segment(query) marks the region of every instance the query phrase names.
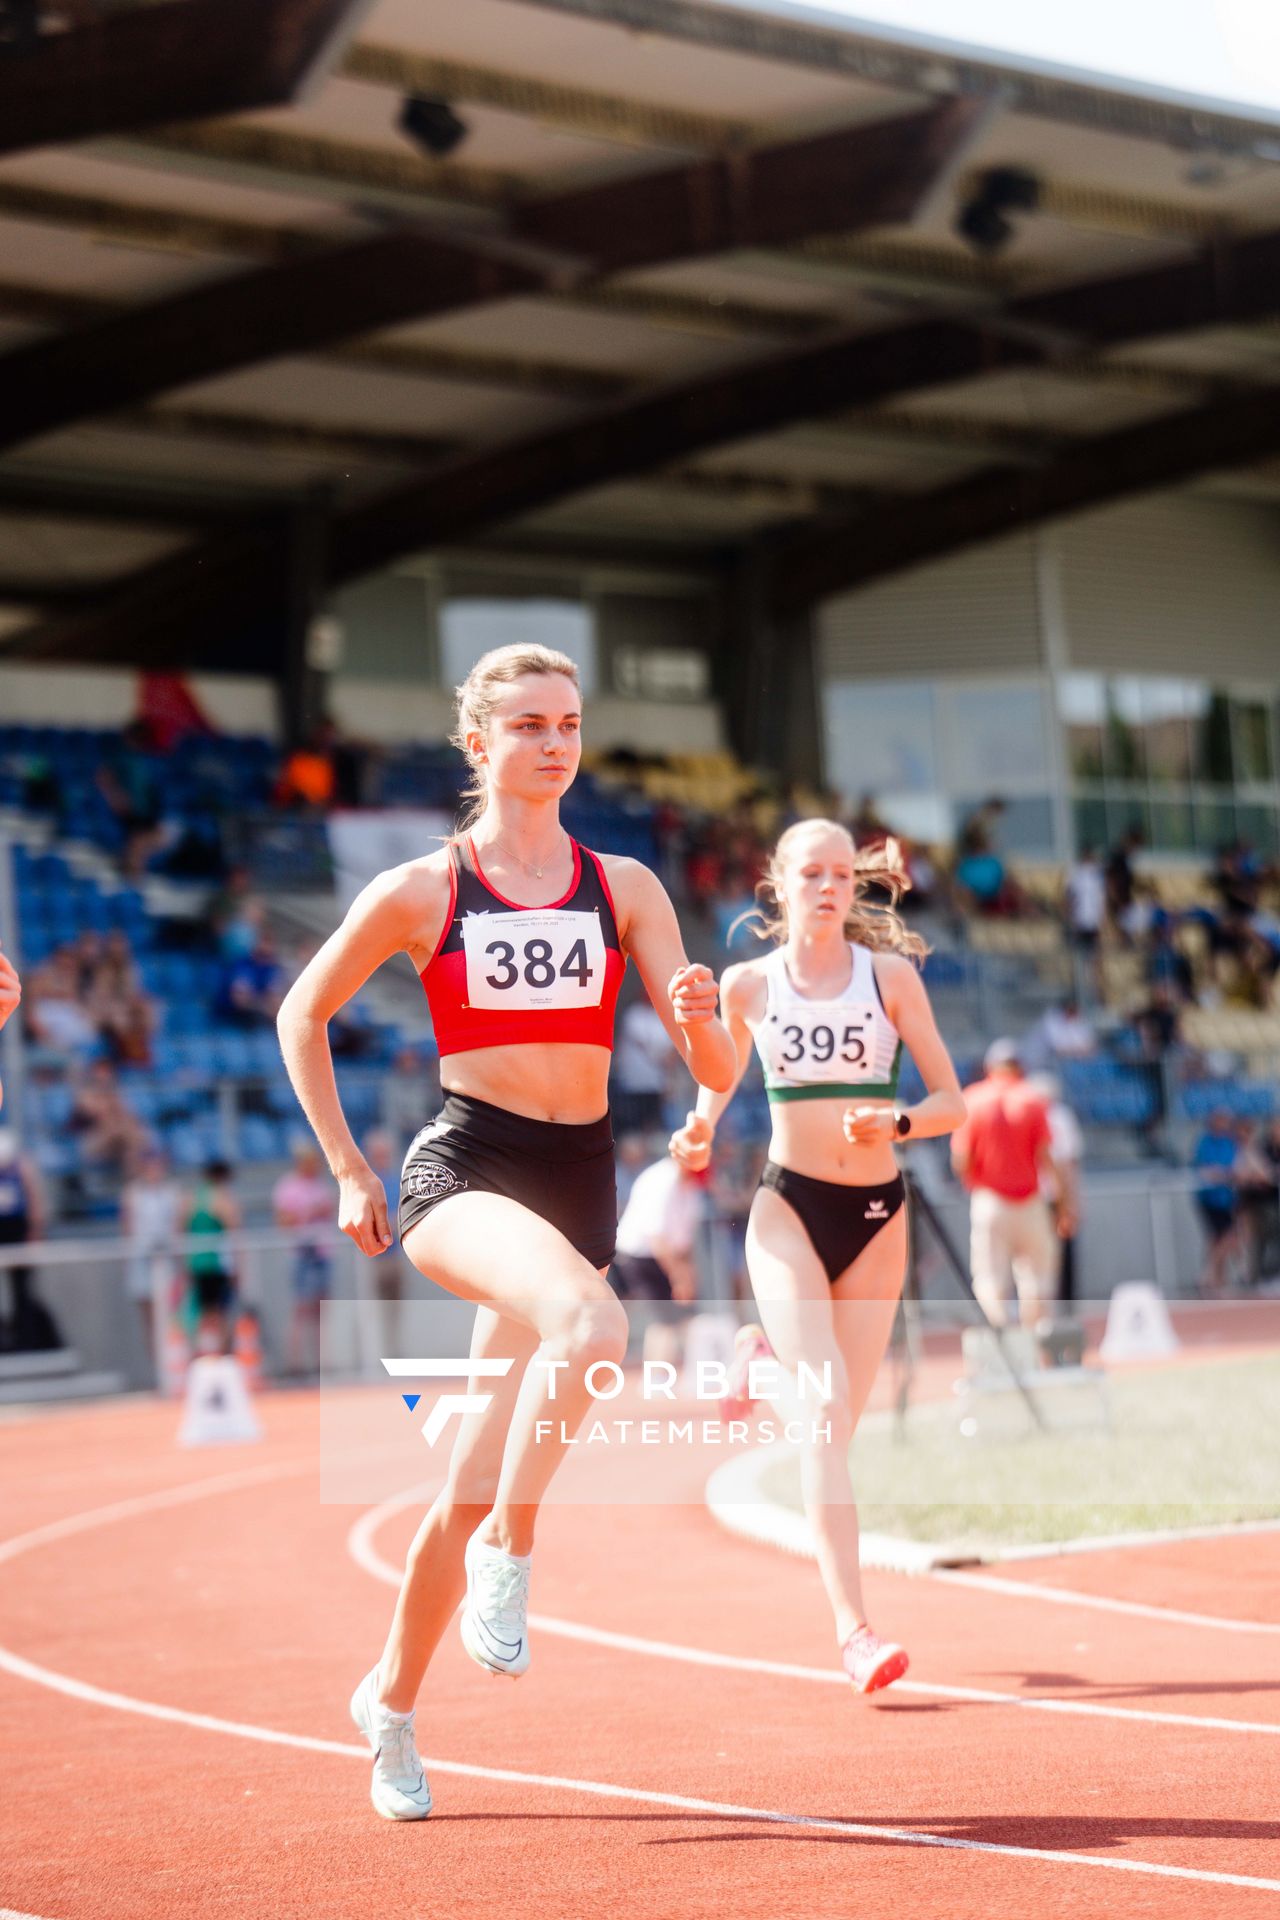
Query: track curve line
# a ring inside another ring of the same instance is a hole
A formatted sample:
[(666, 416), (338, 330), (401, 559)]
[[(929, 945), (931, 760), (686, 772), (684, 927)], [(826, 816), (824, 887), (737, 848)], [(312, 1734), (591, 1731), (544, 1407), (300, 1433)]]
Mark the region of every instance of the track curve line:
[[(1042, 1695), (1030, 1697), (987, 1689), (903, 1679), (894, 1683), (894, 1692), (970, 1703), (1014, 1707), (1031, 1712), (1270, 1737), (1280, 1736), (1280, 1722), (1255, 1723), (1232, 1718), (1119, 1707)], [(687, 1664), (848, 1688), (847, 1676), (837, 1669), (819, 1668), (731, 1654), (616, 1632), (533, 1612), (529, 1615), (529, 1627), (548, 1635), (606, 1647), (618, 1651)], [(383, 1523), (422, 1497), (420, 1486), (391, 1497), (364, 1512), (348, 1532), (347, 1546), (356, 1564), (380, 1582), (399, 1588), (403, 1573), (378, 1552), (373, 1539)]]
[[(424, 1755), (426, 1765), (440, 1773), (698, 1813), (905, 1846), (988, 1855), (1034, 1863), (1280, 1893), (1280, 1880), (1142, 1861), (963, 1839), (910, 1829), (819, 1818), (775, 1809), (738, 1805), (610, 1783), (488, 1767)], [(267, 1744), (359, 1760), (368, 1765), (368, 1747), (223, 1718), (115, 1692), (55, 1671), (0, 1645), (0, 1670), (73, 1699), (164, 1722)], [(181, 1489), (166, 1489), (75, 1515), (0, 1542), (0, 1558), (10, 1561), (56, 1540), (241, 1486), (312, 1469), (307, 1461), (276, 1464), (212, 1477)], [(405, 1506), (412, 1496), (399, 1496)]]

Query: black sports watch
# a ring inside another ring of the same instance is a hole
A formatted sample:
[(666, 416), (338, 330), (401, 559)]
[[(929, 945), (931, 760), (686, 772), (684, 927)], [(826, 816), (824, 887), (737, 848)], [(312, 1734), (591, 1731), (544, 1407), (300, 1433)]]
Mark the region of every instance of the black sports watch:
[(903, 1138), (910, 1134), (912, 1126), (911, 1118), (908, 1112), (902, 1111), (895, 1116), (894, 1130), (897, 1138)]

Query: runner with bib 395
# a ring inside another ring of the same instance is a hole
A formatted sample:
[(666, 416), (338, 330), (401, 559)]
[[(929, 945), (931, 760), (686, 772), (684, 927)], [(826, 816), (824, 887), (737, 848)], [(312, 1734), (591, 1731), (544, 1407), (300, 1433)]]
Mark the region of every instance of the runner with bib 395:
[[(927, 949), (893, 909), (907, 881), (894, 843), (860, 854), (846, 830), (831, 821), (810, 819), (783, 834), (759, 890), (764, 936), (777, 943), (766, 957), (728, 968), (721, 983), (724, 1014), (737, 1050), (737, 1085), (755, 1044), (761, 1058), (772, 1123), (770, 1151), (747, 1225), (747, 1263), (763, 1327), (740, 1332), (729, 1403), (744, 1403), (751, 1361), (772, 1351), (792, 1371), (803, 1361), (820, 1378), (828, 1367), (832, 1396), (821, 1412), (827, 1437), (806, 1442), (802, 1455), (802, 1492), (845, 1668), (858, 1692), (872, 1692), (906, 1673), (908, 1656), (899, 1644), (878, 1637), (867, 1624), (859, 1571), (857, 1514), (850, 1481), (849, 1447), (889, 1337), (906, 1270), (907, 1222), (895, 1144), (952, 1132), (966, 1117), (959, 1085), (915, 964)], [(708, 1165), (715, 1128), (733, 1094), (706, 1090), (670, 1146), (676, 1159), (694, 1171)], [(895, 1105), (903, 1043), (919, 1068), (928, 1096), (912, 1108)], [(875, 906), (865, 897), (869, 882), (884, 888), (889, 904)]]

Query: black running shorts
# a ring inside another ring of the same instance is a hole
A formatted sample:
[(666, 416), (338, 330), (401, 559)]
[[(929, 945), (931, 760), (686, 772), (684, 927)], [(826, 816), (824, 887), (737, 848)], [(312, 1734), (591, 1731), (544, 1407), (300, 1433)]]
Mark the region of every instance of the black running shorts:
[(790, 1206), (800, 1220), (832, 1286), (906, 1202), (902, 1176), (878, 1186), (844, 1185), (808, 1177), (767, 1159), (760, 1182), (774, 1191)]
[(440, 1201), (463, 1192), (494, 1193), (512, 1199), (552, 1225), (596, 1268), (606, 1268), (613, 1258), (617, 1221), (616, 1184), (610, 1115), (582, 1126), (535, 1120), (470, 1097), (447, 1092), (439, 1116), (418, 1134), (408, 1150), (401, 1176), (398, 1229), (401, 1241)]

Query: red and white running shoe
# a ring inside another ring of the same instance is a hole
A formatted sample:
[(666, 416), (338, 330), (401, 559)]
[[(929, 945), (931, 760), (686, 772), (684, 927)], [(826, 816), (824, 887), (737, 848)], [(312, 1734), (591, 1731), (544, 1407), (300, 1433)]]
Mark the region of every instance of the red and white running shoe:
[(728, 1370), (728, 1386), (718, 1405), (721, 1420), (743, 1419), (749, 1417), (755, 1402), (749, 1391), (749, 1367), (753, 1361), (775, 1358), (773, 1351), (761, 1327), (755, 1323), (749, 1323), (739, 1328), (735, 1336), (733, 1353)]
[(842, 1663), (851, 1680), (855, 1693), (866, 1694), (878, 1690), (901, 1678), (907, 1671), (909, 1663), (907, 1653), (900, 1645), (880, 1639), (870, 1628), (864, 1625), (851, 1634), (842, 1647)]

